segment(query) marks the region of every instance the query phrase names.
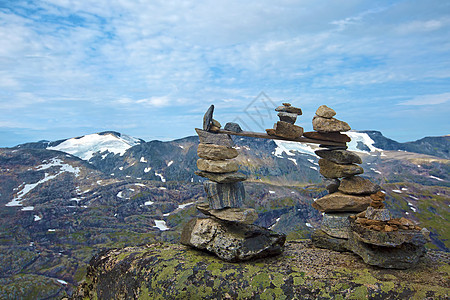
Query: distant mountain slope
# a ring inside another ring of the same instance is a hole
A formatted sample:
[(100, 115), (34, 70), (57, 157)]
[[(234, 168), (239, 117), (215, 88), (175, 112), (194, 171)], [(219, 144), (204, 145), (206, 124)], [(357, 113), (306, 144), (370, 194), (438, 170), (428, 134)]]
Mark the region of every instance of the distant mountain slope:
[(399, 150), (430, 155), (446, 159), (450, 159), (450, 136), (427, 137), (420, 139), (416, 141), (401, 143), (388, 138), (384, 137), (381, 132), (377, 131), (360, 131), (369, 135), (371, 139), (375, 142), (374, 145), (376, 147), (385, 150)]

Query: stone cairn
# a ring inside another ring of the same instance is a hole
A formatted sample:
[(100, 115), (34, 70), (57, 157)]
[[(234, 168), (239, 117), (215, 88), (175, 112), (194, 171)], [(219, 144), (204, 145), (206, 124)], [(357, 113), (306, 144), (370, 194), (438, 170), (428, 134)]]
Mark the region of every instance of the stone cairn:
[[(181, 238), (181, 243), (198, 249), (210, 251), (225, 261), (239, 261), (262, 257), (277, 255), (282, 253), (285, 241), (285, 236), (252, 224), (259, 217), (253, 208), (244, 208), (245, 190), (242, 181), (246, 180), (246, 176), (238, 171), (239, 166), (235, 159), (239, 155), (229, 134), (218, 133), (222, 125), (213, 118), (214, 105), (211, 105), (203, 118), (203, 130), (196, 129), (200, 142), (197, 153), (199, 157), (197, 164), (198, 170), (194, 174), (209, 179), (203, 183), (207, 198), (207, 202), (198, 204), (197, 209), (208, 217), (204, 218), (194, 218), (184, 227)], [(242, 131), (237, 123), (226, 123), (225, 130), (237, 132)]]
[(296, 120), (298, 115), (302, 115), (302, 109), (294, 107), (289, 103), (281, 103), (284, 105), (278, 107), (274, 110), (278, 112), (278, 116), (281, 120), (274, 124), (274, 129), (266, 129), (267, 134), (282, 137), (288, 139), (295, 139), (301, 137), (303, 134), (303, 128), (299, 126), (295, 125)]
[[(330, 146), (320, 145), (321, 149), (314, 152), (319, 156), (320, 173), (325, 179), (325, 184), (329, 194), (315, 201), (312, 206), (323, 213), (323, 218), (320, 229), (315, 231), (312, 236), (313, 244), (317, 247), (340, 251), (352, 251), (361, 257), (368, 264), (386, 268), (398, 268), (403, 269), (414, 265), (425, 252), (424, 245), (427, 241), (429, 232), (417, 226), (411, 221), (405, 218), (393, 219), (383, 203), (385, 196), (380, 187), (369, 180), (357, 175), (363, 174), (363, 169), (357, 165), (362, 163), (361, 157), (352, 152), (348, 151), (346, 146)], [(347, 123), (334, 118), (336, 111), (322, 104), (317, 110), (312, 122), (315, 132), (304, 133), (305, 137), (338, 142), (349, 142), (350, 138), (346, 135), (341, 133), (351, 129)]]

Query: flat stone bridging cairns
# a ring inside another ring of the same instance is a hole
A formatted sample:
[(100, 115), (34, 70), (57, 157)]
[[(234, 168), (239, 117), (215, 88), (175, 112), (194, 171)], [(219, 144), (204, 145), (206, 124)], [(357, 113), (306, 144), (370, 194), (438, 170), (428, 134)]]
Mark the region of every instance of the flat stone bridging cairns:
[[(326, 248), (337, 251), (351, 251), (358, 255), (368, 264), (386, 268), (407, 268), (413, 266), (424, 253), (424, 245), (427, 241), (429, 232), (419, 227), (411, 221), (404, 218), (393, 219), (389, 211), (384, 205), (385, 196), (379, 185), (373, 183), (368, 179), (358, 176), (364, 172), (363, 168), (357, 165), (362, 164), (362, 159), (356, 154), (347, 150), (346, 146), (332, 146), (320, 145), (323, 149), (315, 151), (319, 158), (320, 174), (325, 177), (325, 185), (330, 194), (316, 200), (312, 205), (316, 209), (324, 213), (321, 228), (315, 231), (312, 236), (312, 242), (317, 247)], [(335, 119), (336, 112), (327, 106), (321, 105), (313, 119), (313, 127), (317, 132), (304, 133), (306, 137), (328, 140), (350, 142), (348, 136), (341, 133), (350, 130), (350, 126), (345, 122)]]
[(283, 105), (276, 108), (275, 111), (277, 111), (280, 121), (274, 124), (274, 129), (266, 129), (267, 134), (293, 140), (299, 138), (303, 135), (303, 128), (299, 126), (295, 125), (298, 116), (303, 114), (301, 108), (294, 107), (289, 103), (283, 103)]
[[(242, 207), (246, 196), (243, 182), (247, 177), (239, 171), (239, 165), (236, 159), (239, 153), (234, 147), (233, 141), (229, 134), (219, 133), (221, 124), (213, 118), (214, 107), (212, 104), (203, 118), (203, 130), (196, 129), (200, 142), (197, 151), (198, 156), (197, 165), (198, 170), (195, 174), (207, 179), (203, 184), (206, 195), (207, 202), (198, 204), (197, 208), (206, 218), (194, 218), (184, 227), (181, 238), (181, 243), (185, 245), (210, 252), (227, 261), (239, 261), (281, 254), (283, 250), (286, 236), (252, 224), (259, 218), (255, 209)], [(238, 123), (227, 123), (224, 129), (233, 132), (243, 132)], [(278, 130), (290, 135), (289, 123), (283, 122)], [(287, 110), (301, 113), (293, 107)], [(289, 126), (280, 130), (285, 123)]]

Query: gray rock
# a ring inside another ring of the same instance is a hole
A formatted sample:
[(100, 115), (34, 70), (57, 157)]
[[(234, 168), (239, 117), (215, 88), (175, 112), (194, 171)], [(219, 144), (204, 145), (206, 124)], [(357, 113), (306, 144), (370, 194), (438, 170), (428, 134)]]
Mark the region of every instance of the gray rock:
[(333, 237), (339, 238), (343, 238), (347, 239), (349, 235), (350, 222), (348, 218), (350, 215), (354, 215), (354, 213), (324, 213), (321, 225), (321, 230), (322, 230), (329, 235)]
[(351, 130), (351, 128), (346, 122), (338, 120), (334, 118), (325, 118), (317, 116), (314, 116), (312, 121), (313, 127), (314, 130), (320, 132), (343, 132)]
[(204, 144), (200, 143), (198, 147), (197, 152), (198, 156), (205, 159), (214, 160), (223, 160), (230, 159), (234, 158), (238, 156), (238, 152), (236, 149), (229, 147), (219, 145), (211, 144)]
[(315, 247), (320, 248), (327, 249), (339, 252), (344, 252), (349, 251), (348, 248), (349, 248), (348, 241), (347, 239), (333, 237), (327, 234), (322, 230), (318, 229), (320, 230), (316, 230), (312, 233), (311, 238), (312, 242)]
[(374, 194), (381, 190), (380, 186), (373, 183), (368, 179), (363, 178), (358, 176), (351, 176), (353, 177), (349, 177), (342, 179), (341, 184), (339, 187), (339, 190), (344, 193), (349, 194)]
[(225, 124), (224, 130), (230, 131), (238, 133), (243, 131), (240, 126), (239, 124), (233, 122), (229, 122)]
[(210, 130), (212, 124), (214, 108), (214, 105), (211, 105), (206, 112), (203, 118), (203, 130), (208, 131)]
[(302, 115), (302, 110), (299, 108), (291, 106), (289, 103), (283, 103), (283, 106), (280, 106), (275, 109), (275, 111), (279, 112), (283, 112), (292, 113), (298, 115)]
[(205, 219), (195, 218), (187, 223), (182, 232), (181, 239), (182, 244), (202, 250), (206, 250), (216, 255), (224, 261), (235, 262), (258, 258), (274, 256), (282, 253), (284, 249), (285, 235), (276, 233), (262, 227), (236, 222), (228, 222), (210, 218)]
[(197, 128), (195, 129), (199, 137), (200, 143), (220, 145), (228, 147), (233, 147), (234, 143), (230, 136), (231, 135), (219, 133), (214, 133), (206, 131)]
[(316, 150), (315, 153), (320, 157), (328, 160), (338, 164), (362, 164), (362, 159), (356, 154), (350, 151), (346, 150), (324, 150), (320, 149), (322, 150)]
[(325, 213), (334, 212), (360, 212), (365, 210), (369, 206), (371, 202), (371, 198), (368, 196), (362, 196), (350, 195), (344, 194), (340, 192), (335, 192), (337, 193), (330, 194), (316, 200), (312, 205), (316, 209), (322, 212), (327, 212)]
[(325, 178), (325, 186), (329, 193), (330, 194), (337, 192), (340, 185), (340, 180), (335, 178), (333, 179), (329, 178)]
[(318, 164), (319, 162), (320, 169), (319, 171), (321, 175), (322, 175), (327, 178), (337, 178), (355, 176), (353, 175), (361, 174), (364, 172), (363, 168), (357, 165), (353, 164), (349, 164), (343, 165), (334, 163), (326, 159), (319, 159)]
[(326, 105), (322, 105), (317, 109), (316, 114), (317, 116), (329, 119), (335, 116), (336, 114), (336, 112), (332, 109), (326, 106)]
[(221, 209), (229, 207), (232, 208), (239, 208), (243, 206), (243, 201), (245, 198), (245, 191), (244, 186), (242, 182), (228, 183), (219, 183), (208, 181), (206, 181), (203, 183), (205, 191), (207, 195), (207, 199), (209, 203), (211, 209)]
[(295, 123), (297, 118), (297, 114), (284, 112), (279, 112), (278, 115), (281, 121), (287, 122), (293, 124)]
[(202, 177), (207, 178), (212, 181), (219, 183), (231, 183), (236, 182), (243, 181), (247, 179), (246, 175), (243, 174), (239, 172), (221, 173), (215, 173), (203, 171), (196, 171), (195, 174)]
[(349, 244), (351, 251), (358, 255), (368, 264), (384, 268), (405, 269), (412, 267), (418, 263), (420, 257), (424, 255), (426, 251), (424, 246), (427, 241), (426, 237), (420, 231), (408, 230), (402, 230), (390, 232), (377, 231), (371, 230), (355, 223), (351, 222), (351, 229), (349, 233)]
[(369, 206), (366, 211), (365, 216), (367, 219), (372, 220), (383, 221), (387, 221), (391, 220), (391, 216), (389, 210), (384, 208), (382, 209), (376, 209), (370, 206)]
[(232, 160), (214, 160), (202, 159), (198, 159), (197, 162), (197, 166), (199, 170), (208, 172), (217, 173), (221, 173), (234, 172), (238, 171), (239, 167), (239, 166), (236, 161)]
[(338, 132), (326, 133), (322, 133), (314, 131), (309, 131), (311, 132), (304, 132), (304, 134), (303, 134), (305, 137), (319, 140), (330, 141), (342, 143), (350, 142), (351, 140), (352, 139), (348, 136), (344, 134), (342, 134)]
[(196, 206), (199, 211), (206, 215), (215, 217), (215, 218), (226, 221), (241, 222), (241, 223), (250, 224), (254, 223), (258, 219), (258, 215), (255, 209), (251, 208), (225, 208), (219, 210), (210, 208), (208, 203), (201, 203)]

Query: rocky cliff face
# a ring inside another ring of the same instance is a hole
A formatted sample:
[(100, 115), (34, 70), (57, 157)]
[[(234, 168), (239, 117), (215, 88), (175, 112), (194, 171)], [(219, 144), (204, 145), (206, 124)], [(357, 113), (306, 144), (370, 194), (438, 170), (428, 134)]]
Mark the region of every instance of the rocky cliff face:
[(361, 259), (351, 253), (341, 253), (313, 247), (308, 239), (287, 243), (285, 252), (281, 256), (242, 263), (226, 263), (206, 253), (196, 251), (180, 245), (154, 244), (104, 251), (92, 259), (88, 267), (86, 280), (78, 288), (72, 299), (255, 299), (447, 299), (450, 295), (449, 265), (450, 257), (448, 253), (430, 251), (415, 268), (408, 270), (388, 270), (371, 267), (363, 263)]

